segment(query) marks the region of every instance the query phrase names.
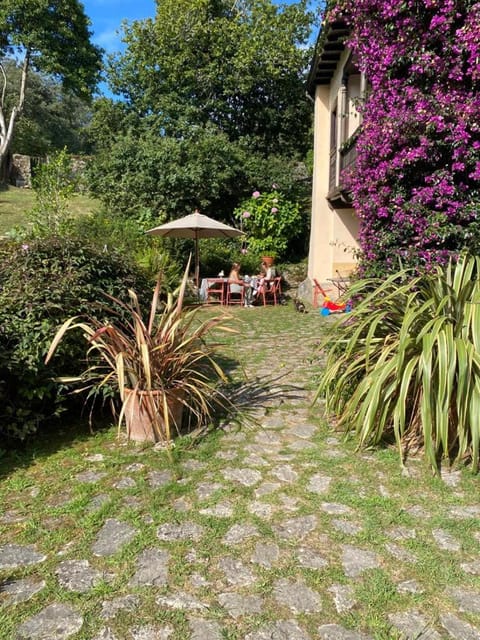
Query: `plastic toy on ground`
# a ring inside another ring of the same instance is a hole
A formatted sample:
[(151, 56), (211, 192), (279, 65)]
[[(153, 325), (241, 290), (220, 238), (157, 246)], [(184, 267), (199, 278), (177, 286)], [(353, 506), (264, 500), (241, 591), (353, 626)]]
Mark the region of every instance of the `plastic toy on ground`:
[(337, 301), (333, 301), (328, 295), (327, 290), (324, 289), (316, 279), (314, 279), (313, 302), (314, 308), (318, 308), (319, 304), (318, 299), (320, 295), (324, 298), (320, 310), (320, 315), (327, 316), (333, 313), (346, 313), (352, 310), (352, 306), (350, 302), (345, 303)]

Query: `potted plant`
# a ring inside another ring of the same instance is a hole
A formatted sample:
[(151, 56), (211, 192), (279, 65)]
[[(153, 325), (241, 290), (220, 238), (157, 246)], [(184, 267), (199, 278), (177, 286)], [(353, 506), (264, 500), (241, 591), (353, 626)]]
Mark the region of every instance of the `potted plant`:
[(106, 323), (94, 318), (81, 319), (74, 317), (67, 320), (59, 329), (51, 344), (46, 359), (48, 363), (67, 331), (82, 330), (87, 341), (87, 358), (90, 364), (79, 378), (61, 378), (62, 383), (81, 383), (80, 392), (89, 389), (95, 394), (110, 385), (117, 392), (120, 405), (118, 423), (120, 427), (125, 420), (127, 435), (130, 439), (169, 442), (173, 432), (180, 429), (184, 410), (188, 409), (198, 423), (208, 421), (218, 403), (228, 403), (215, 384), (226, 379), (224, 372), (214, 359), (215, 346), (205, 343), (205, 335), (215, 327), (225, 331), (234, 331), (221, 323), (226, 319), (225, 314), (201, 322), (196, 318), (198, 307), (183, 309), (183, 301), (189, 265), (187, 266), (177, 299), (171, 295), (159, 311), (160, 276), (158, 279), (151, 302), (148, 318), (144, 320), (135, 291), (129, 290), (130, 302), (126, 303), (107, 295), (119, 310), (116, 321)]

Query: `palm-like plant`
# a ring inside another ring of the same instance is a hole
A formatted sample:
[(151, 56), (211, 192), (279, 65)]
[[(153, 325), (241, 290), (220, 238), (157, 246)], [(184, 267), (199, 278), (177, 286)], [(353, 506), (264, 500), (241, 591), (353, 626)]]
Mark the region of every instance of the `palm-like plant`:
[(480, 433), (480, 258), (462, 255), (456, 264), (451, 264), (432, 273), (414, 277), (404, 269), (381, 282), (372, 279), (359, 281), (348, 291), (352, 297), (359, 300), (353, 312), (338, 322), (330, 336), (326, 367), (317, 395), (325, 394), (327, 412), (337, 415), (340, 425), (358, 436), (360, 445), (378, 444), (382, 439), (395, 438), (402, 460), (411, 447), (422, 447), (430, 464), (436, 471), (442, 458), (451, 462), (470, 457), (473, 469), (478, 470)]
[[(66, 333), (72, 330), (82, 330), (87, 342), (87, 358), (92, 362), (79, 378), (61, 378), (62, 383), (80, 383), (79, 391), (92, 390), (96, 393), (108, 385), (117, 390), (120, 398), (119, 427), (125, 417), (126, 423), (143, 405), (153, 431), (153, 439), (170, 440), (173, 413), (171, 405), (173, 401), (186, 408), (202, 423), (211, 419), (213, 410), (219, 403), (228, 404), (228, 400), (218, 389), (217, 382), (226, 380), (225, 374), (214, 358), (215, 344), (206, 344), (205, 337), (214, 328), (225, 331), (234, 331), (223, 323), (228, 317), (224, 314), (199, 321), (197, 317), (198, 308), (182, 308), (188, 269), (188, 265), (176, 300), (171, 294), (159, 312), (160, 277), (157, 282), (152, 299), (148, 318), (144, 319), (135, 292), (130, 290), (130, 304), (107, 295), (118, 311), (110, 308), (109, 315), (118, 317), (115, 322), (104, 323), (93, 317), (85, 320), (75, 317), (68, 319), (59, 329), (50, 347), (46, 359), (47, 363)], [(175, 425), (179, 429), (179, 419), (174, 419)]]

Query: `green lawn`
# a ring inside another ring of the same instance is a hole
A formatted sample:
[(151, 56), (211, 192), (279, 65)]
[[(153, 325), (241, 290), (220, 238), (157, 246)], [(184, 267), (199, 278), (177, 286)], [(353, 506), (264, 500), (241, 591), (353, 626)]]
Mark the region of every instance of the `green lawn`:
[[(26, 214), (32, 207), (34, 203), (34, 191), (30, 189), (20, 188), (9, 186), (5, 188), (1, 185), (0, 192), (0, 236), (17, 226), (26, 224)], [(72, 212), (78, 215), (92, 211), (99, 207), (98, 201), (86, 195), (78, 194), (72, 200), (70, 205)]]

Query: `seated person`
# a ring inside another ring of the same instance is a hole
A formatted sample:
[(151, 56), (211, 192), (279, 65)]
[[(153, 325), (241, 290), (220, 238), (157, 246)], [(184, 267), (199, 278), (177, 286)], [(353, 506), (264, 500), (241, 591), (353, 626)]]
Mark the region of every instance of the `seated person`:
[(269, 286), (271, 280), (276, 276), (275, 267), (271, 266), (268, 266), (266, 262), (262, 261), (260, 271), (262, 272), (258, 275), (257, 288), (253, 295), (255, 295), (263, 293), (265, 286)]
[(252, 307), (252, 289), (250, 283), (245, 282), (240, 275), (240, 263), (233, 263), (228, 279), (228, 283), (231, 288), (231, 293), (238, 293), (242, 290), (240, 288), (236, 289), (234, 287), (244, 287), (244, 301), (245, 306)]

